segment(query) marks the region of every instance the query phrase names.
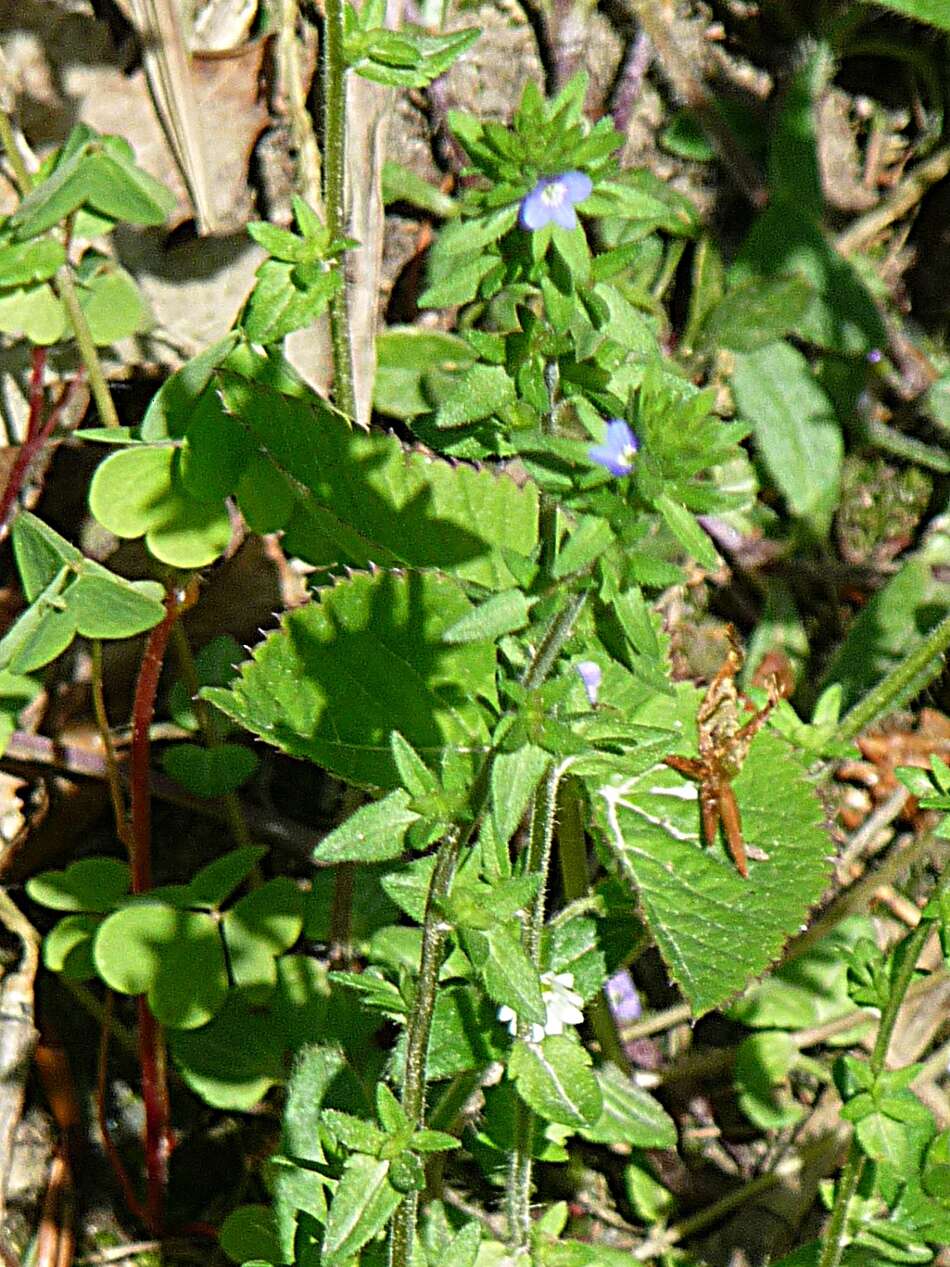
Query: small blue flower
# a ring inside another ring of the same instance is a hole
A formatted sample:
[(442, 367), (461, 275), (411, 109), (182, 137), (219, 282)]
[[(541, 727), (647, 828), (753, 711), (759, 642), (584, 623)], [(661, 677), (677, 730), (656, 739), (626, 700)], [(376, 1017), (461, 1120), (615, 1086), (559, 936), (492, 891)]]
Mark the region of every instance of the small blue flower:
[(574, 205), (586, 199), (592, 191), (592, 181), (586, 173), (574, 170), (555, 176), (541, 178), (521, 202), (519, 217), (521, 228), (533, 231), (553, 222), (566, 230), (574, 230), (578, 223)]
[(625, 421), (618, 419), (610, 419), (607, 425), (607, 437), (605, 443), (591, 447), (587, 452), (590, 460), (604, 467), (614, 476), (624, 476), (629, 474), (633, 468), (634, 457), (639, 448), (639, 441)]
[(592, 707), (596, 706), (599, 689), (602, 679), (602, 670), (595, 662), (586, 660), (578, 662), (574, 666), (581, 679), (589, 701)]

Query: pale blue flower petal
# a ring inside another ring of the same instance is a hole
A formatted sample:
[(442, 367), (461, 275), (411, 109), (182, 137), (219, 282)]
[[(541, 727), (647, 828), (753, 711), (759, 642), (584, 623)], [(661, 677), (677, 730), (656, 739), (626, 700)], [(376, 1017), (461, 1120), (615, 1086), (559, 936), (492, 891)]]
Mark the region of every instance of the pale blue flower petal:
[(633, 470), (634, 457), (639, 447), (639, 441), (625, 421), (618, 419), (613, 419), (608, 422), (606, 440), (603, 444), (591, 447), (588, 451), (588, 456), (591, 461), (604, 467), (614, 476), (626, 476)]
[(584, 200), (592, 191), (592, 181), (586, 173), (579, 171), (570, 171), (559, 175), (540, 178), (534, 187), (522, 200), (519, 213), (519, 222), (522, 228), (534, 231), (552, 222), (568, 230), (577, 228), (577, 219), (573, 204)]
[(602, 671), (595, 661), (580, 661), (574, 666), (582, 681), (589, 701), (592, 707), (596, 705), (597, 701), (599, 688), (602, 680)]

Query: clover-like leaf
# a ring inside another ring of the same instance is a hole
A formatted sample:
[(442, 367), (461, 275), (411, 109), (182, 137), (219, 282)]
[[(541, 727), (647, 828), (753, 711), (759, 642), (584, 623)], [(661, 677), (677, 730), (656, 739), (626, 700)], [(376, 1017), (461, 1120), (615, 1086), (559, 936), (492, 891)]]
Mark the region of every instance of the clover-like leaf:
[(127, 906), (108, 917), (100, 927), (93, 950), (97, 971), (110, 988), (126, 994), (147, 994), (149, 1007), (157, 1019), (168, 1026), (186, 1029), (196, 1028), (208, 1022), (224, 1001), (228, 986), (224, 950), (216, 924), (211, 915), (179, 909), (154, 901)]

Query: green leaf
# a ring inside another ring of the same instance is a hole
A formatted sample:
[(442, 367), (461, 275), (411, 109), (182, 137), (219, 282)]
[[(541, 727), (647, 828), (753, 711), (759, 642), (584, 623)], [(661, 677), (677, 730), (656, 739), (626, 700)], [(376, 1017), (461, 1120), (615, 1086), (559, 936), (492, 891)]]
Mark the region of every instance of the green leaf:
[(804, 1109), (792, 1099), (787, 1084), (787, 1076), (798, 1056), (798, 1049), (793, 1038), (787, 1034), (771, 1032), (750, 1035), (740, 1044), (737, 1052), (734, 1079), (740, 1107), (751, 1122), (762, 1130), (781, 1129), (792, 1125), (801, 1118)]
[(636, 1084), (611, 1062), (596, 1070), (595, 1075), (602, 1095), (603, 1107), (600, 1115), (593, 1123), (580, 1127), (580, 1134), (593, 1142), (641, 1148), (676, 1148), (677, 1133), (674, 1121), (651, 1094)]
[(156, 901), (128, 906), (109, 916), (100, 927), (93, 952), (98, 973), (110, 988), (126, 994), (147, 994), (149, 1006), (157, 1020), (173, 1028), (192, 1029), (205, 1024), (223, 1003), (228, 986), (224, 953), (218, 929), (209, 915), (177, 909)]
[(449, 383), (460, 370), (468, 368), (475, 359), (472, 349), (466, 341), (450, 333), (423, 329), (414, 326), (388, 327), (376, 339), (377, 371), (374, 386), (374, 407), (383, 414), (406, 420), (428, 412), (434, 407), (432, 385)]
[(201, 693), (230, 718), (291, 755), (306, 757), (350, 781), (369, 787), (393, 788), (399, 781), (389, 745), (389, 734), (397, 729), (429, 765), (436, 766), (445, 746), (471, 753), (487, 744), (487, 728), (477, 699), (494, 699), (494, 649), (483, 643), (449, 648), (442, 635), (470, 606), (456, 583), (433, 574), (402, 576), (380, 573), (373, 576), (356, 575), (321, 594), (319, 601), (284, 615), (279, 631), (268, 636), (245, 665), (231, 690), (207, 689)]
[[(843, 709), (848, 709), (913, 650), (939, 622), (948, 610), (947, 586), (943, 578), (943, 569), (950, 564), (950, 536), (935, 530), (923, 545), (877, 593), (872, 596), (849, 627), (846, 637), (827, 667), (822, 684), (839, 683), (843, 692)], [(942, 658), (937, 656), (904, 695), (889, 702), (888, 709), (902, 708), (942, 669)]]
[(615, 535), (609, 522), (601, 516), (585, 515), (580, 517), (574, 530), (560, 548), (552, 570), (553, 579), (561, 579), (587, 568), (614, 543)]
[(26, 338), (30, 343), (40, 346), (48, 346), (62, 339), (67, 329), (67, 320), (64, 308), (49, 283), (14, 288), (0, 295), (0, 332), (16, 337)]
[(812, 302), (813, 292), (808, 282), (800, 276), (781, 276), (769, 279), (749, 279), (732, 289), (706, 313), (698, 338), (708, 348), (726, 347), (741, 352), (752, 352), (782, 338), (795, 327)]
[(490, 800), (497, 842), (503, 846), (508, 843), (523, 819), (534, 791), (551, 764), (550, 754), (532, 744), (526, 744), (512, 753), (501, 753), (496, 757), (491, 769)]
[(388, 1181), (390, 1162), (356, 1152), (348, 1158), (328, 1213), (320, 1261), (323, 1267), (345, 1267), (364, 1245), (382, 1230), (402, 1200), (402, 1195)]
[(463, 426), (495, 415), (507, 405), (514, 404), (516, 387), (504, 367), (481, 364), (476, 364), (461, 374), (454, 385), (445, 393), (438, 406), (435, 417), (436, 426), (443, 429)]
[(817, 44), (796, 67), (785, 86), (778, 115), (770, 137), (769, 160), (769, 186), (772, 196), (792, 201), (800, 211), (818, 220), (825, 206), (818, 157), (817, 124), (817, 104), (835, 70), (834, 59), (827, 44)]
[(93, 561), (83, 561), (81, 574), (65, 593), (66, 608), (75, 618), (77, 633), (86, 638), (111, 639), (131, 637), (153, 627), (164, 617), (164, 608), (159, 598), (162, 589), (155, 582), (130, 582), (109, 573)]
[(188, 884), (188, 901), (190, 905), (217, 910), (247, 877), (267, 853), (266, 847), (245, 846), (230, 851), (199, 870)]
[(284, 1263), (276, 1236), (272, 1209), (267, 1205), (247, 1205), (237, 1207), (228, 1214), (220, 1228), (218, 1239), (221, 1248), (236, 1264), (252, 1261), (274, 1264)]
[(20, 243), (11, 243), (0, 247), (0, 286), (6, 287), (26, 285), (51, 279), (66, 260), (66, 252), (62, 244), (53, 237), (42, 237)]
[(116, 859), (100, 857), (82, 859), (70, 864), (65, 871), (48, 871), (30, 878), (26, 884), (26, 890), (31, 900), (51, 909), (63, 911), (108, 912), (128, 893), (130, 882), (129, 865)]
[(155, 442), (171, 438), (181, 438), (186, 435), (195, 411), (198, 407), (216, 369), (234, 351), (239, 339), (239, 332), (232, 332), (223, 339), (209, 347), (189, 361), (167, 379), (151, 399), (142, 421), (141, 434), (143, 440)]
[(128, 272), (109, 261), (88, 281), (79, 288), (80, 303), (90, 329), (94, 343), (98, 346), (107, 346), (130, 336), (147, 331), (154, 323), (151, 312), (135, 281)]
[(251, 1009), (239, 995), (232, 993), (222, 1007), (208, 1023), (194, 1030), (168, 1030), (169, 1049), (176, 1066), (187, 1086), (211, 1107), (228, 1111), (246, 1112), (254, 1108), (274, 1085), (283, 1081), (285, 1074), (284, 1034), (270, 1014)]
[(912, 1173), (919, 1165), (920, 1155), (919, 1145), (906, 1125), (880, 1112), (870, 1112), (854, 1124), (855, 1135), (864, 1153), (873, 1160), (887, 1164), (900, 1174)]
[(812, 303), (795, 326), (794, 333), (802, 339), (848, 355), (863, 355), (871, 348), (886, 345), (887, 337), (877, 307), (856, 271), (825, 238), (817, 223), (790, 200), (775, 198), (754, 224), (730, 272), (730, 281), (734, 286), (755, 276), (772, 278), (781, 275), (798, 274), (810, 284), (816, 294)]
[(532, 485), (522, 488), (490, 471), (452, 465), (417, 452), (406, 453), (395, 438), (357, 431), (315, 396), (306, 401), (289, 398), (261, 385), (229, 375), (222, 377), (221, 394), (227, 408), (279, 470), (306, 491), (285, 531), (284, 549), (320, 566), (384, 566), (437, 567), (494, 589), (510, 587), (512, 574), (501, 558), (502, 549), (526, 556), (533, 550), (537, 531), (537, 490)]
[(74, 914), (63, 917), (43, 939), (43, 963), (48, 970), (59, 973), (69, 980), (84, 981), (95, 977), (96, 971), (92, 956), (93, 939), (101, 921), (93, 914)]
[(516, 1013), (520, 1021), (543, 1025), (546, 1019), (546, 1011), (538, 972), (526, 954), (517, 931), (500, 923), (486, 932), (467, 931), (462, 934), (466, 951), (482, 978), (487, 993), (495, 1002), (506, 1006)]
[[(638, 892), (644, 915), (671, 972), (697, 1015), (723, 1004), (778, 957), (785, 940), (799, 930), (826, 883), (830, 845), (823, 827), (823, 813), (801, 759), (768, 731), (758, 734), (733, 785), (741, 812), (745, 841), (768, 855), (768, 861), (750, 860), (750, 877), (741, 877), (721, 844), (710, 850), (702, 844), (697, 786), (662, 764), (628, 776), (620, 759), (611, 779), (590, 787), (598, 823), (627, 883)], [(683, 733), (694, 735), (699, 692), (681, 685), (676, 692)], [(649, 708), (634, 715), (639, 722), (649, 719)]]
[(293, 880), (286, 876), (273, 879), (248, 893), (226, 912), (221, 924), (231, 975), (235, 984), (243, 989), (249, 1002), (265, 1002), (277, 978), (275, 960), (277, 956), (290, 949), (299, 937), (303, 926), (303, 895)]
[(148, 549), (160, 561), (179, 568), (196, 568), (208, 565), (223, 553), (231, 539), (231, 523), (224, 503), (198, 501), (187, 494), (177, 473), (178, 454), (170, 447), (140, 447), (113, 453), (98, 467), (90, 488), (89, 502), (92, 513), (102, 525), (120, 537), (134, 538), (144, 535)]
[(346, 821), (323, 838), (313, 851), (313, 862), (322, 863), (382, 861), (401, 856), (406, 832), (413, 822), (419, 821), (420, 815), (409, 808), (411, 797), (405, 789), (399, 788), (380, 800), (360, 807)]
[(807, 521), (819, 537), (826, 535), (837, 500), (843, 454), (843, 440), (832, 404), (816, 380), (804, 355), (785, 343), (777, 343), (751, 353), (737, 354), (732, 382), (740, 412), (753, 426), (756, 444), (774, 482), (786, 500), (792, 514)]
[(493, 596), (473, 609), (443, 634), (445, 642), (462, 643), (484, 641), (496, 642), (504, 634), (518, 631), (526, 627), (534, 600), (527, 599), (521, 589), (503, 591)]
[(875, 3), (911, 19), (930, 25), (942, 30), (950, 32), (950, 13), (944, 0), (875, 0)]
[(530, 1108), (547, 1120), (575, 1127), (592, 1127), (601, 1116), (603, 1105), (600, 1087), (591, 1067), (591, 1056), (577, 1040), (564, 1035), (549, 1035), (539, 1044), (517, 1041), (513, 1046), (508, 1063), (509, 1076), (515, 1081), (519, 1095)]
[[(411, 169), (398, 162), (387, 160), (383, 165), (381, 180), (383, 201), (387, 206), (397, 202), (403, 202), (421, 209), (441, 218), (450, 218), (458, 214), (459, 206), (455, 200), (421, 177)], [(0, 276), (2, 276), (2, 259), (0, 259)]]
[(257, 271), (257, 280), (241, 319), (242, 327), (247, 338), (254, 343), (266, 344), (278, 342), (291, 332), (311, 325), (326, 308), (332, 296), (339, 291), (343, 283), (343, 274), (338, 266), (315, 266), (317, 271), (302, 284), (297, 265), (272, 259), (264, 262)]
[(685, 507), (671, 499), (666, 493), (656, 498), (655, 505), (670, 530), (689, 555), (707, 569), (714, 570), (719, 567), (719, 559), (715, 549), (706, 533), (697, 522), (695, 518)]
[(235, 791), (252, 776), (259, 763), (255, 754), (247, 748), (237, 744), (218, 744), (213, 747), (185, 743), (169, 746), (162, 752), (162, 766), (168, 774), (194, 795), (204, 798), (214, 798), (224, 796)]

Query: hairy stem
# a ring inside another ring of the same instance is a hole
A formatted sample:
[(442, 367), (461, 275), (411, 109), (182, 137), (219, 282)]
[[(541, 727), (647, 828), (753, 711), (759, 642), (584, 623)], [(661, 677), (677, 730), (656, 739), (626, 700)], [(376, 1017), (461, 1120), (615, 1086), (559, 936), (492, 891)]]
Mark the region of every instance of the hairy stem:
[[(344, 0), (326, 0), (324, 46), (323, 50), (325, 127), (324, 132), (324, 195), (326, 222), (331, 238), (344, 238), (346, 229), (344, 175), (345, 146), (344, 131), (346, 92), (344, 46)], [(343, 286), (332, 298), (329, 306), (334, 374), (335, 403), (351, 420), (356, 416), (348, 317), (346, 274), (346, 256), (344, 252), (340, 265), (343, 270)]]
[[(924, 944), (932, 930), (931, 922), (923, 920), (905, 939), (899, 965), (892, 981), (886, 1005), (883, 1009), (873, 1050), (868, 1063), (870, 1073), (876, 1079), (884, 1069), (887, 1053), (900, 1008), (913, 977), (917, 961)], [(817, 1267), (838, 1267), (846, 1244), (847, 1218), (851, 1202), (859, 1184), (865, 1163), (865, 1155), (853, 1134), (845, 1166), (837, 1185), (834, 1205), (829, 1223), (822, 1241), (822, 1250)]]
[(835, 737), (836, 742), (847, 742), (890, 709), (899, 707), (931, 680), (941, 669), (940, 659), (950, 646), (950, 616), (946, 616), (924, 639), (920, 645), (889, 673), (857, 704), (842, 719)]
[[(544, 924), (545, 900), (556, 816), (557, 789), (567, 767), (563, 763), (552, 768), (537, 790), (534, 801), (528, 862), (528, 874), (539, 876), (539, 882), (524, 933), (525, 950), (536, 969), (540, 969), (542, 935)], [(520, 1097), (515, 1100), (515, 1140), (509, 1162), (506, 1198), (509, 1242), (513, 1250), (526, 1249), (530, 1239), (530, 1202), (532, 1183), (532, 1162), (531, 1143), (534, 1132), (535, 1114)], [(518, 1037), (522, 1041), (529, 1032), (529, 1024), (519, 1020)]]
[[(457, 829), (447, 835), (440, 846), (428, 891), (423, 926), (423, 940), (416, 991), (407, 1026), (407, 1042), (401, 1102), (410, 1124), (417, 1129), (423, 1125), (426, 1081), (426, 1061), (444, 945), (449, 929), (439, 910), (440, 901), (447, 895), (454, 875), (462, 839)], [(411, 1260), (418, 1200), (418, 1193), (408, 1194), (397, 1211), (392, 1224), (389, 1248), (389, 1267), (408, 1267)]]

